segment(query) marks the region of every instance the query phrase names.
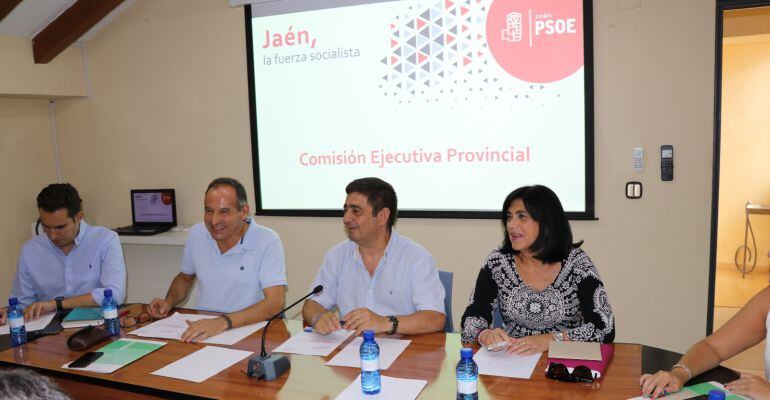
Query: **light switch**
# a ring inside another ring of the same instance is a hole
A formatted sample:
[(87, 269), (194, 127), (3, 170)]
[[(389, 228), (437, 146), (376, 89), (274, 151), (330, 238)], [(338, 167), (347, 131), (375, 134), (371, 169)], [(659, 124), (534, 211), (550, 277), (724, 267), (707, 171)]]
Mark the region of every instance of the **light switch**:
[(642, 183), (637, 181), (630, 181), (626, 183), (625, 193), (627, 198), (632, 199), (638, 199), (642, 197), (643, 190), (642, 187)]

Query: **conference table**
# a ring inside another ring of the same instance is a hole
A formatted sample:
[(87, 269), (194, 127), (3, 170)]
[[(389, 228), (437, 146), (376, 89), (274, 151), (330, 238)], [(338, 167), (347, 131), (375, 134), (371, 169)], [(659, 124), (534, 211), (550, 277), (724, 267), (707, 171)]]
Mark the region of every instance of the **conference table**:
[[(60, 368), (64, 364), (76, 359), (84, 353), (68, 350), (66, 340), (77, 329), (70, 329), (54, 335), (41, 337), (22, 346), (0, 351), (0, 367), (26, 367), (51, 377), (74, 399), (90, 398), (153, 399), (159, 398), (278, 399), (333, 399), (358, 377), (360, 370), (356, 368), (325, 366), (326, 362), (352, 340), (352, 336), (327, 357), (290, 354), (291, 369), (277, 380), (263, 381), (246, 375), (248, 357), (201, 383), (197, 383), (158, 376), (151, 373), (206, 346), (198, 343), (186, 343), (170, 340), (160, 349), (110, 374), (102, 374)], [(657, 370), (656, 361), (670, 367), (678, 354), (631, 344), (614, 344), (615, 353), (602, 378), (593, 384), (559, 382), (544, 377), (548, 354), (542, 355), (530, 379), (518, 379), (483, 375), (479, 376), (479, 399), (628, 399), (639, 395), (638, 379), (643, 369), (644, 354), (650, 359), (644, 371)], [(455, 370), (461, 348), (460, 335), (456, 333), (431, 333), (418, 335), (377, 336), (412, 340), (410, 345), (382, 375), (399, 378), (420, 379), (429, 382), (417, 399), (453, 399), (456, 391)], [(277, 320), (270, 324), (265, 346), (269, 351), (303, 329), (302, 321)], [(259, 352), (262, 330), (227, 348)], [(143, 304), (127, 305), (131, 315), (136, 316), (145, 309)], [(87, 349), (92, 351), (106, 345), (106, 341)], [(730, 370), (719, 367), (728, 377), (720, 380), (729, 380)], [(122, 336), (132, 338), (130, 327)], [(186, 313), (200, 313), (194, 310), (179, 310)]]

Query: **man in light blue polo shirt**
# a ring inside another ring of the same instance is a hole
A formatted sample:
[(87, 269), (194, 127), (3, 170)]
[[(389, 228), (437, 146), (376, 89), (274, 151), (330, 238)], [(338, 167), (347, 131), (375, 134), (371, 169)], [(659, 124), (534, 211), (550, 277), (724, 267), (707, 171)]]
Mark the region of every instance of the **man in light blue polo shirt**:
[[(119, 304), (123, 302), (125, 294), (126, 273), (122, 250), (117, 234), (106, 228), (88, 225), (83, 219), (82, 202), (77, 191), (71, 184), (50, 184), (36, 196), (40, 223), (45, 234), (30, 239), (22, 248), (11, 294), (25, 307), (25, 318), (29, 321), (46, 312), (70, 308), (100, 306), (105, 289), (112, 289), (114, 298)], [(0, 311), (0, 324), (5, 324), (6, 308)]]
[[(323, 291), (307, 300), (303, 307), (303, 317), (319, 334), (327, 334), (342, 328), (356, 330), (357, 334), (366, 328), (378, 332), (415, 334), (442, 330), (445, 323), (444, 299), (445, 295), (433, 257), (424, 248), (393, 230), (397, 213), (397, 200), (395, 192), (391, 185), (377, 178), (363, 178), (351, 182), (346, 188), (343, 222), (349, 239), (333, 247), (326, 255), (312, 287), (323, 284)], [(334, 311), (335, 306), (339, 310), (340, 318)]]
[(287, 283), (283, 247), (280, 239), (275, 232), (252, 221), (249, 217), (249, 207), (245, 190), (241, 183), (231, 178), (218, 178), (210, 183), (205, 193), (204, 204), (204, 222), (197, 224), (190, 229), (183, 256), (181, 271), (174, 279), (164, 299), (155, 298), (148, 308), (148, 313), (157, 318), (166, 316), (170, 310), (187, 297), (194, 282), (198, 278), (198, 309), (224, 313), (218, 318), (189, 322), (189, 327), (180, 338), (185, 342), (204, 340), (225, 330), (266, 320), (282, 308)]

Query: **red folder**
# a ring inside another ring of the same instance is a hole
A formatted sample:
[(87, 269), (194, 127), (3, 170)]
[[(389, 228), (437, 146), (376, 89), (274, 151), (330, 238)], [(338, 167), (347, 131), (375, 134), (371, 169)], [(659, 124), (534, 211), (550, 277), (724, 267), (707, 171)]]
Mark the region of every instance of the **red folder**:
[(569, 359), (557, 358), (548, 358), (549, 366), (551, 362), (560, 363), (566, 366), (571, 372), (574, 367), (582, 365), (588, 367), (596, 374), (596, 378), (599, 378), (603, 375), (607, 365), (611, 359), (614, 352), (614, 346), (611, 344), (603, 344), (600, 345), (602, 361), (590, 360)]

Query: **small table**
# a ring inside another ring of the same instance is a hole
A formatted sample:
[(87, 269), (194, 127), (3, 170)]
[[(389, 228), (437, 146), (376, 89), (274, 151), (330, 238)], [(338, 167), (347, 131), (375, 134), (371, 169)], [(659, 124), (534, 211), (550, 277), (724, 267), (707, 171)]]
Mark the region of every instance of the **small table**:
[[(745, 209), (746, 216), (745, 225), (743, 252), (743, 259), (742, 266), (740, 267), (742, 274), (742, 278), (745, 278), (746, 274), (752, 272), (756, 265), (758, 254), (754, 255), (754, 263), (750, 270), (747, 271), (747, 267), (746, 265), (748, 249), (747, 244), (748, 234), (751, 226), (749, 217), (753, 214), (764, 215), (770, 215), (770, 206), (758, 205), (747, 202)], [(752, 238), (754, 238), (753, 233), (752, 229)], [(756, 245), (755, 247), (755, 253), (756, 253)]]

